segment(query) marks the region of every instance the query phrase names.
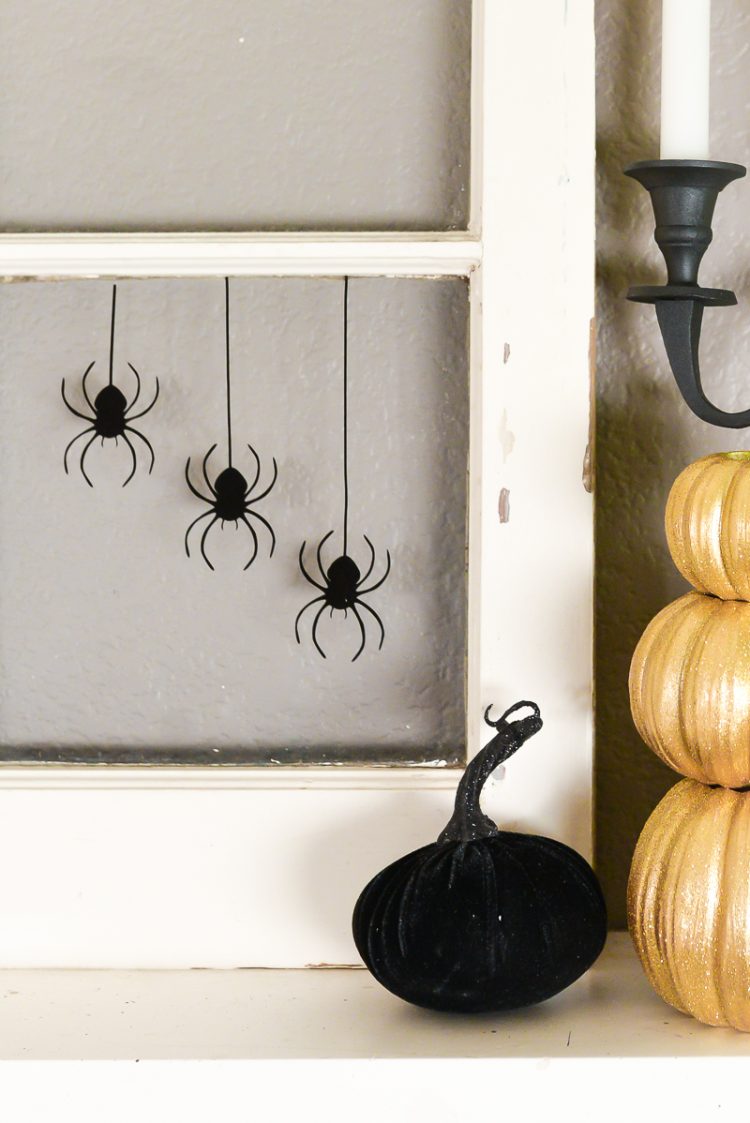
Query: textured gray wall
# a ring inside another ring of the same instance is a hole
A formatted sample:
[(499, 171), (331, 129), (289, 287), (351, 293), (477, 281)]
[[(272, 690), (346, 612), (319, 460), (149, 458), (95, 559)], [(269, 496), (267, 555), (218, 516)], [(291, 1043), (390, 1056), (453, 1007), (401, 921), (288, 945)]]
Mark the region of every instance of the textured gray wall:
[(447, 229), (464, 227), (468, 212), (471, 0), (183, 0), (53, 3), (48, 0), (4, 0), (0, 8), (0, 145), (3, 156), (0, 184), (0, 225), (12, 229), (392, 229)]
[[(632, 651), (643, 629), (656, 612), (686, 589), (667, 553), (663, 529), (663, 510), (671, 482), (687, 463), (711, 451), (747, 447), (747, 434), (712, 428), (695, 419), (682, 402), (669, 371), (652, 308), (627, 303), (623, 297), (630, 282), (659, 283), (663, 277), (663, 264), (652, 240), (653, 218), (647, 193), (621, 173), (630, 161), (659, 156), (660, 0), (599, 0), (597, 5), (598, 229), (597, 519), (596, 675), (597, 687), (597, 860), (614, 924), (623, 925), (625, 884), (634, 843), (645, 819), (664, 791), (678, 779), (640, 742), (631, 723), (627, 694), (627, 674)], [(704, 284), (735, 289), (741, 305), (736, 309), (709, 310), (704, 317), (702, 364), (706, 389), (721, 407), (733, 409), (750, 407), (750, 216), (750, 184), (745, 180), (728, 188), (718, 201), (714, 244), (706, 255), (701, 275)], [(713, 0), (711, 156), (748, 165), (750, 158), (748, 42), (750, 38), (750, 7), (745, 0)]]
[(457, 760), (464, 749), (466, 471), (468, 434), (467, 287), (463, 280), (354, 279), (350, 284), (350, 552), (363, 570), (369, 556), (361, 535), (367, 533), (379, 554), (374, 574), (382, 573), (388, 547), (394, 563), (388, 582), (368, 599), (386, 623), (385, 645), (378, 653), (376, 622), (367, 619), (368, 648), (352, 665), (360, 634), (354, 619), (322, 617), (319, 634), (329, 658), (322, 661), (309, 640), (310, 616), (301, 624), (304, 646), (294, 643), (294, 615), (317, 592), (300, 577), (297, 556), (303, 538), (313, 545), (342, 518), (342, 281), (262, 278), (232, 282), (234, 464), (249, 476), (252, 466), (244, 442), (256, 445), (268, 480), (271, 456), (278, 457), (279, 483), (260, 507), (277, 532), (277, 550), (269, 561), (267, 533), (259, 527), (261, 554), (247, 573), (241, 569), (250, 552), (247, 530), (215, 526), (207, 544), (217, 572), (211, 573), (198, 554), (187, 560), (182, 539), (189, 522), (206, 508), (188, 492), (182, 472), (189, 454), (196, 470), (209, 446), (218, 441), (212, 473), (226, 457), (223, 280), (122, 281), (118, 289), (115, 381), (132, 396), (128, 360), (141, 370), (146, 404), (158, 375), (163, 394), (153, 411), (136, 423), (155, 445), (156, 467), (148, 477), (145, 449), (138, 447), (140, 470), (125, 490), (120, 486), (130, 467), (126, 447), (92, 445), (85, 465), (96, 487), (89, 489), (76, 466), (85, 441), (71, 449), (71, 476), (63, 474), (63, 448), (87, 424), (66, 411), (59, 390), (64, 375), (70, 400), (86, 412), (79, 379), (94, 358), (90, 390), (95, 393), (107, 376), (111, 284), (101, 281), (31, 283), (0, 286), (0, 479), (0, 754), (57, 750), (95, 759), (98, 752), (191, 749), (210, 761), (299, 757), (306, 761), (373, 754), (377, 760)]

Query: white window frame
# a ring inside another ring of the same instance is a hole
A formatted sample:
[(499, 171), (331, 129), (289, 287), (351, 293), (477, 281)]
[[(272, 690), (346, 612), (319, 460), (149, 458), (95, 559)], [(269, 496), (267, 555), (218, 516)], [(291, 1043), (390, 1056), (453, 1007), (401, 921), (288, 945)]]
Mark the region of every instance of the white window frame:
[[(487, 807), (508, 824), (559, 837), (590, 856), (592, 833), (591, 661), (593, 545), (589, 442), (589, 342), (594, 303), (594, 67), (593, 0), (553, 0), (541, 6), (506, 0), (473, 0), (471, 217), (468, 232), (443, 234), (1, 235), (0, 275), (8, 282), (31, 278), (239, 275), (469, 277), (471, 294), (467, 714), (469, 756), (482, 745), (481, 710), (529, 696), (540, 703), (547, 727), (512, 764), (509, 784), (493, 784)], [(196, 768), (28, 765), (0, 767), (0, 901), (0, 966), (294, 966), (356, 962), (347, 922), (357, 891), (381, 865), (436, 835), (448, 814), (458, 770), (422, 767)]]

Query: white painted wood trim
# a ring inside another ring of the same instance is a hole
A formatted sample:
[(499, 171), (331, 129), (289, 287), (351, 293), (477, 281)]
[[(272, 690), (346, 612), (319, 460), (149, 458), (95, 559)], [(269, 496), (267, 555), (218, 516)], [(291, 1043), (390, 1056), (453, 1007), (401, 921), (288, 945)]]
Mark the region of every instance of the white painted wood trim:
[(590, 384), (589, 341), (594, 309), (594, 73), (593, 0), (556, 1), (545, 6), (542, 20), (537, 4), (486, 3), (483, 148), (483, 263), (472, 283), (481, 289), (481, 511), (478, 517), (481, 536), (480, 619), (481, 704), (507, 705), (528, 697), (539, 703), (546, 728), (507, 766), (519, 825), (560, 838), (589, 857), (592, 849), (592, 666), (593, 504), (581, 478), (589, 437)]
[[(33, 764), (0, 767), (0, 791), (157, 791), (162, 790), (185, 791), (203, 790), (210, 791), (412, 791), (443, 790), (454, 791), (462, 773), (461, 768), (412, 766), (359, 768), (333, 765), (325, 767), (241, 767), (227, 766), (205, 767), (178, 766), (166, 767), (153, 766), (85, 765), (55, 766)], [(493, 782), (501, 779), (504, 771), (501, 767), (492, 777)]]
[(0, 277), (9, 280), (20, 278), (160, 277), (179, 276), (279, 276), (351, 275), (356, 276), (467, 276), (481, 259), (482, 246), (477, 238), (427, 235), (391, 236), (242, 234), (230, 235), (199, 234), (191, 235), (52, 235), (0, 235)]
[[(493, 1064), (499, 1080), (495, 1093), (506, 1111), (479, 1113), (491, 1123), (527, 1120), (528, 1113), (511, 1111), (502, 1082), (503, 1066), (514, 1060), (561, 1061), (640, 1057), (643, 1064), (661, 1056), (695, 1062), (712, 1057), (733, 1058), (747, 1069), (747, 1037), (698, 1023), (657, 998), (646, 979), (627, 933), (613, 933), (592, 970), (555, 998), (535, 1008), (475, 1017), (430, 1015), (395, 998), (362, 970), (292, 971), (134, 972), (0, 971), (0, 992), (7, 996), (0, 1005), (0, 1037), (3, 1059), (46, 1062), (128, 1060), (209, 1060), (329, 1061), (356, 1058), (369, 1061), (426, 1059)], [(609, 1123), (610, 1110), (601, 1103), (599, 1112), (592, 1116), (573, 1115), (573, 1119)], [(641, 1102), (636, 1118), (651, 1123), (654, 1117)], [(567, 1107), (580, 1112), (584, 1087)], [(452, 1118), (458, 1123), (468, 1123), (469, 1113), (460, 1109)], [(428, 1123), (424, 1112), (412, 1113), (411, 1123)], [(738, 1123), (747, 1116), (746, 1104), (741, 1116), (723, 1116)], [(682, 1116), (670, 1111), (664, 1120), (682, 1120)], [(17, 1122), (4, 1100), (9, 1123)], [(171, 1122), (179, 1116), (171, 1110), (164, 1117)], [(35, 1123), (60, 1116), (40, 1115)], [(257, 1110), (249, 1118), (266, 1118)], [(554, 1109), (546, 1120), (559, 1118)]]
[[(474, 236), (481, 216), (483, 237), (329, 237), (7, 237), (0, 239), (0, 276), (220, 275), (225, 273), (471, 275), (472, 408), (469, 597), (468, 729), (471, 750), (482, 741), (481, 706), (529, 697), (539, 702), (547, 725), (488, 794), (485, 810), (510, 828), (548, 834), (591, 853), (591, 598), (593, 567), (592, 502), (581, 481), (589, 414), (588, 339), (594, 304), (594, 107), (593, 0), (551, 0), (540, 20), (538, 6), (492, 0), (484, 6), (486, 67), (475, 57), (475, 76), (485, 109), (474, 123), (483, 145), (472, 212)], [(300, 770), (292, 785), (270, 768), (263, 779), (210, 769), (153, 772), (46, 769), (0, 769), (0, 850), (9, 859), (0, 865), (0, 965), (37, 967), (290, 966), (357, 961), (349, 933), (351, 907), (364, 882), (387, 862), (438, 836), (450, 813), (455, 770)], [(509, 492), (510, 521), (501, 523), (498, 508), (502, 489)]]
[(535, 1008), (497, 1016), (463, 1017), (431, 1015), (394, 999), (362, 971), (166, 971), (134, 972), (0, 971), (3, 1106), (8, 1123), (163, 1123), (237, 1123), (241, 1121), (328, 1123), (455, 1123), (475, 1119), (523, 1121), (527, 1123), (649, 1123), (653, 1120), (706, 1123), (747, 1118), (747, 1037), (700, 1024), (664, 1004), (650, 989), (625, 934), (614, 934), (593, 970), (563, 994)]
[[(160, 1123), (177, 1119), (182, 1123), (233, 1123), (262, 1117), (264, 1123), (287, 1123), (304, 1117), (305, 1123), (416, 1123), (448, 1123), (492, 1116), (488, 1105), (497, 1105), (495, 1116), (522, 1119), (526, 1123), (626, 1123), (667, 1119), (687, 1123), (718, 1123), (745, 1118), (747, 1108), (746, 1059), (709, 1052), (688, 1057), (648, 1057), (639, 1049), (628, 1055), (603, 1057), (423, 1058), (334, 1059), (325, 1061), (288, 1059), (109, 1061), (83, 1064), (79, 1061), (12, 1061), (2, 1066), (3, 1092), (12, 1123), (35, 1123), (52, 1119), (57, 1123)], [(483, 1030), (495, 1040), (503, 1034), (502, 1026)], [(447, 1031), (444, 1022), (433, 1022), (435, 1034)]]
[(469, 234), (476, 239), (482, 239), (482, 225), (484, 161), (483, 143), (484, 113), (485, 28), (486, 22), (485, 0), (472, 0), (472, 29), (471, 62), (472, 77), (471, 90), (471, 134), (470, 149), (471, 155), (469, 217)]
[[(484, 372), (483, 362), (482, 267), (470, 277), (469, 347), (470, 351), (470, 385), (468, 503), (467, 548), (467, 599), (466, 738), (468, 760), (472, 759), (480, 750), (487, 739), (485, 735), (488, 731), (481, 718), (487, 671), (487, 653), (482, 650), (483, 584), (482, 530), (484, 474), (483, 392)], [(497, 652), (489, 652), (490, 660)]]

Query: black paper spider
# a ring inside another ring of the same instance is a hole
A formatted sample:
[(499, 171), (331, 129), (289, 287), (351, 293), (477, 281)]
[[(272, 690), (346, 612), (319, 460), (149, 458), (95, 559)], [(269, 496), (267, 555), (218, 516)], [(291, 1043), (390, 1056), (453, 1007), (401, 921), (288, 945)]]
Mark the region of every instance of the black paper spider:
[(327, 658), (317, 639), (317, 629), (320, 617), (326, 608), (330, 608), (332, 617), (334, 611), (344, 611), (346, 620), (350, 608), (359, 624), (362, 641), (351, 661), (355, 662), (364, 649), (367, 637), (365, 626), (357, 607), (364, 609), (374, 617), (380, 628), (379, 650), (383, 646), (385, 631), (382, 620), (375, 610), (361, 599), (381, 586), (389, 575), (391, 564), (390, 552), (386, 551), (386, 569), (382, 577), (368, 588), (364, 587), (375, 566), (375, 550), (369, 538), (363, 535), (371, 553), (370, 566), (362, 578), (358, 566), (348, 554), (348, 516), (349, 510), (348, 451), (348, 276), (344, 281), (343, 414), (343, 480), (344, 502), (343, 529), (343, 554), (336, 558), (326, 570), (322, 557), (322, 547), (335, 531), (329, 531), (320, 542), (317, 549), (317, 562), (323, 584), (310, 575), (304, 564), (305, 541), (301, 546), (299, 554), (299, 565), (304, 578), (322, 593), (303, 606), (295, 620), (295, 638), (300, 645), (299, 622), (306, 610), (317, 603), (321, 605), (314, 618), (311, 631), (314, 646), (322, 657)]
[(159, 382), (157, 377), (155, 397), (147, 408), (136, 414), (130, 413), (137, 403), (141, 389), (141, 379), (133, 364), (127, 363), (136, 380), (136, 392), (130, 404), (117, 386), (113, 384), (113, 369), (116, 291), (117, 285), (113, 287), (108, 384), (97, 393), (93, 403), (89, 396), (86, 383), (95, 362), (90, 363), (83, 376), (81, 390), (93, 416), (82, 413), (71, 405), (66, 396), (64, 377), (61, 390), (64, 403), (71, 413), (91, 424), (69, 442), (64, 453), (64, 469), (68, 475), (68, 453), (74, 443), (89, 433), (93, 434), (84, 447), (79, 462), (81, 473), (90, 487), (94, 486), (86, 472), (84, 464), (88, 450), (97, 437), (101, 438), (103, 446), (105, 439), (115, 439), (116, 445), (121, 436), (130, 450), (132, 458), (132, 468), (122, 487), (126, 486), (134, 476), (137, 465), (136, 450), (126, 434), (131, 433), (141, 439), (148, 448), (151, 458), (149, 473), (153, 470), (155, 460), (154, 451), (148, 439), (129, 423), (146, 415), (154, 406), (159, 396)]
[(253, 553), (243, 569), (247, 570), (255, 560), (259, 549), (258, 537), (247, 516), (255, 517), (267, 528), (271, 536), (271, 548), (269, 556), (273, 556), (275, 545), (275, 535), (270, 523), (257, 511), (251, 507), (269, 494), (277, 479), (278, 471), (275, 457), (273, 461), (273, 480), (259, 495), (252, 495), (259, 482), (261, 471), (260, 459), (252, 446), (247, 445), (256, 463), (255, 477), (250, 487), (243, 475), (231, 464), (218, 475), (212, 486), (207, 473), (208, 460), (217, 447), (215, 443), (209, 450), (203, 461), (203, 476), (212, 498), (202, 494), (192, 483), (189, 475), (190, 457), (187, 461), (185, 475), (188, 486), (194, 495), (209, 505), (210, 509), (197, 517), (189, 526), (185, 535), (185, 548), (188, 558), (190, 554), (188, 538), (191, 530), (202, 519), (214, 515), (203, 531), (199, 550), (210, 569), (215, 570), (205, 551), (206, 538), (212, 526), (219, 520), (223, 526), (225, 521), (233, 521), (236, 527), (241, 520), (247, 527), (253, 540)]
[(382, 577), (367, 589), (363, 587), (369, 578), (375, 565), (375, 550), (369, 538), (363, 535), (371, 554), (370, 566), (364, 576), (360, 578), (360, 570), (352, 558), (345, 553), (334, 560), (326, 571), (322, 558), (322, 547), (334, 532), (330, 531), (319, 543), (316, 554), (323, 585), (314, 579), (308, 572), (304, 564), (305, 541), (302, 545), (299, 555), (299, 565), (306, 580), (320, 591), (322, 595), (314, 598), (301, 609), (295, 621), (295, 637), (300, 644), (299, 622), (306, 610), (316, 603), (322, 604), (314, 618), (311, 632), (313, 643), (322, 657), (326, 656), (317, 639), (317, 628), (320, 617), (326, 608), (331, 608), (331, 616), (334, 610), (343, 610), (346, 617), (350, 608), (359, 625), (362, 642), (351, 660), (355, 662), (364, 649), (366, 641), (366, 628), (357, 607), (364, 609), (374, 617), (380, 628), (380, 650), (385, 638), (384, 626), (379, 614), (361, 598), (380, 587), (388, 576), (391, 566), (390, 552), (386, 549), (386, 570)]
[(186, 462), (185, 477), (190, 491), (198, 498), (209, 505), (209, 510), (202, 513), (188, 527), (184, 538), (186, 554), (190, 558), (189, 535), (194, 526), (203, 519), (213, 516), (203, 531), (200, 542), (201, 555), (210, 569), (215, 570), (205, 551), (206, 538), (211, 528), (218, 520), (223, 526), (225, 521), (234, 522), (236, 528), (241, 521), (249, 530), (253, 543), (253, 552), (243, 569), (247, 570), (257, 558), (259, 547), (257, 533), (247, 516), (255, 518), (267, 528), (271, 536), (271, 548), (269, 556), (273, 556), (275, 545), (275, 534), (270, 524), (253, 506), (266, 497), (275, 485), (278, 473), (277, 462), (273, 457), (273, 477), (270, 484), (259, 494), (254, 494), (260, 480), (261, 464), (257, 453), (251, 445), (247, 446), (255, 461), (256, 470), (253, 482), (248, 486), (246, 479), (233, 465), (232, 456), (231, 382), (230, 369), (229, 290), (229, 278), (225, 278), (226, 391), (228, 466), (220, 472), (212, 486), (207, 473), (208, 460), (218, 445), (211, 446), (203, 460), (203, 478), (211, 497), (202, 494), (192, 483), (190, 477), (190, 457)]

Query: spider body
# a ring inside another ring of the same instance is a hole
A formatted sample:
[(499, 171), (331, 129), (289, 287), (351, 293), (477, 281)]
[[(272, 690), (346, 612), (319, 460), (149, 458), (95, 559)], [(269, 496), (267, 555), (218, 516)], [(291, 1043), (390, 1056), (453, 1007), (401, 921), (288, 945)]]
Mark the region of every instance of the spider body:
[(388, 576), (391, 565), (390, 553), (386, 550), (386, 567), (383, 576), (369, 587), (364, 587), (374, 569), (376, 557), (374, 548), (369, 538), (363, 535), (371, 554), (369, 567), (363, 578), (356, 563), (346, 552), (337, 558), (326, 568), (322, 556), (323, 545), (334, 532), (330, 531), (319, 543), (316, 554), (321, 581), (317, 580), (307, 571), (304, 562), (305, 541), (300, 547), (299, 563), (302, 574), (308, 582), (320, 591), (321, 595), (313, 598), (301, 609), (295, 621), (295, 635), (297, 642), (301, 643), (299, 623), (306, 610), (316, 604), (320, 605), (314, 617), (311, 632), (314, 645), (321, 656), (327, 658), (318, 641), (317, 631), (320, 618), (327, 607), (333, 615), (333, 611), (344, 611), (346, 617), (350, 609), (359, 624), (361, 641), (352, 661), (358, 659), (365, 647), (367, 637), (364, 620), (358, 609), (363, 609), (374, 618), (380, 629), (379, 650), (383, 645), (385, 634), (384, 626), (378, 613), (361, 598), (374, 591), (382, 585)]
[(106, 439), (115, 438), (124, 434), (127, 422), (126, 421), (127, 400), (116, 385), (106, 385), (96, 396), (94, 400), (94, 426), (96, 435)]
[(223, 521), (233, 521), (237, 523), (245, 512), (245, 502), (249, 492), (247, 482), (242, 474), (233, 467), (228, 467), (219, 474), (214, 482), (215, 510), (217, 517)]
[(338, 610), (353, 608), (357, 600), (357, 591), (360, 580), (360, 571), (354, 560), (345, 554), (335, 559), (328, 568), (326, 575), (325, 603), (332, 608)]
[(193, 484), (190, 477), (190, 457), (187, 461), (185, 471), (186, 480), (191, 492), (209, 506), (209, 510), (198, 516), (189, 526), (185, 535), (185, 552), (190, 558), (189, 535), (194, 526), (203, 519), (212, 517), (203, 530), (200, 542), (201, 555), (210, 569), (215, 570), (206, 553), (205, 547), (208, 533), (218, 520), (223, 526), (225, 522), (244, 523), (250, 533), (253, 545), (252, 554), (244, 567), (246, 571), (255, 560), (259, 549), (258, 537), (250, 519), (257, 519), (268, 531), (271, 537), (270, 557), (275, 550), (275, 535), (270, 523), (252, 506), (268, 495), (276, 482), (278, 471), (275, 457), (273, 461), (273, 477), (270, 484), (258, 494), (254, 494), (260, 480), (261, 468), (259, 457), (251, 445), (247, 446), (255, 461), (256, 469), (253, 481), (249, 486), (243, 474), (231, 465), (221, 471), (212, 485), (208, 475), (208, 461), (217, 446), (213, 444), (204, 458), (202, 467), (204, 480), (210, 494), (205, 496)]
[(154, 397), (149, 406), (136, 415), (131, 413), (137, 402), (141, 391), (140, 375), (132, 364), (127, 363), (136, 379), (136, 391), (130, 405), (120, 389), (110, 381), (99, 391), (92, 402), (88, 393), (87, 380), (94, 365), (93, 361), (84, 373), (81, 386), (84, 399), (91, 411), (91, 415), (83, 413), (70, 404), (66, 395), (65, 379), (62, 380), (62, 397), (65, 405), (72, 414), (88, 422), (89, 426), (74, 437), (67, 446), (64, 453), (64, 470), (69, 475), (68, 454), (73, 444), (85, 435), (92, 434), (82, 450), (79, 466), (84, 479), (93, 488), (93, 484), (86, 471), (85, 462), (89, 448), (97, 438), (101, 438), (103, 444), (104, 440), (122, 438), (129, 448), (132, 459), (132, 468), (122, 486), (126, 486), (134, 476), (137, 465), (136, 452), (128, 434), (138, 437), (146, 446), (150, 454), (149, 474), (153, 469), (155, 460), (154, 451), (148, 439), (130, 423), (144, 416), (153, 408), (159, 396), (159, 382), (157, 378)]

